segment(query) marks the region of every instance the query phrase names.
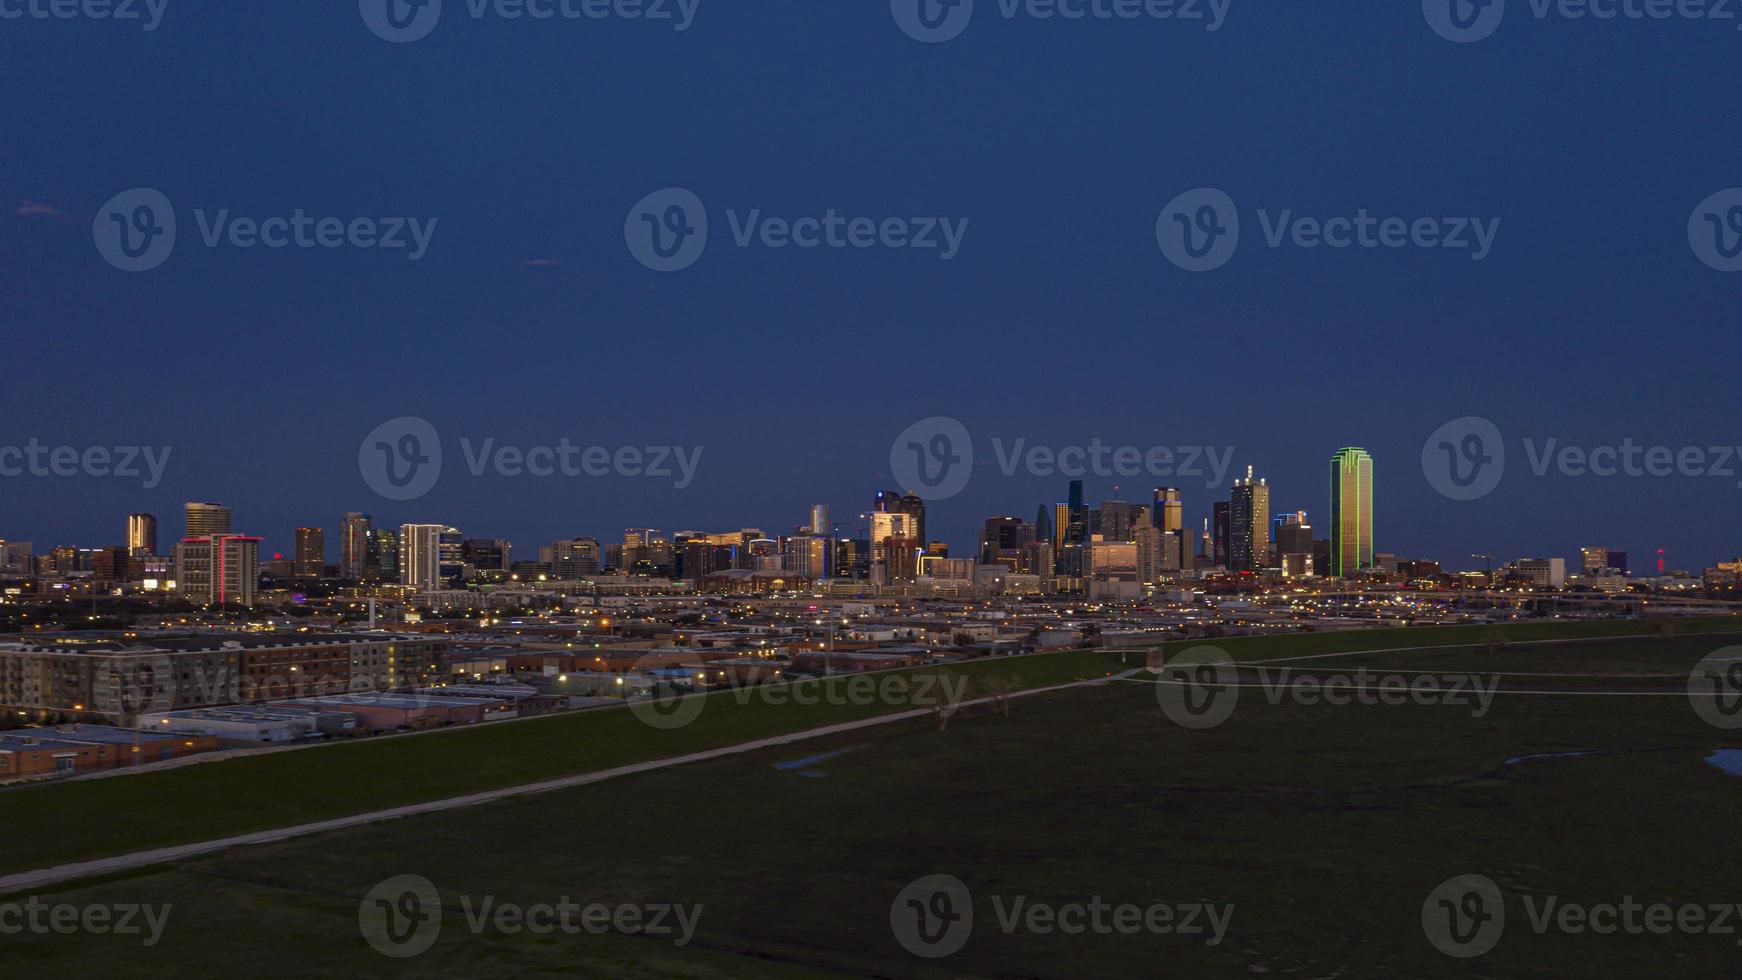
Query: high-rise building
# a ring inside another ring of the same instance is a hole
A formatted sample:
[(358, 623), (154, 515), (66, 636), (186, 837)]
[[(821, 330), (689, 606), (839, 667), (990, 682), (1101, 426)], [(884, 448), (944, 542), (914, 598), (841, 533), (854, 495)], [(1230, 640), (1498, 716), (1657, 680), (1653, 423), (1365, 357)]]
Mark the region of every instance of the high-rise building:
[(1594, 575), (1610, 569), (1624, 574), (1628, 572), (1628, 556), (1626, 552), (1600, 547), (1588, 547), (1581, 549), (1581, 573), (1585, 575)]
[(985, 520), (980, 540), (979, 560), (981, 564), (992, 564), (997, 562), (1004, 552), (1018, 552), (1023, 544), (1022, 531), (1026, 526), (1019, 518), (1011, 516), (996, 516)]
[(400, 583), (424, 593), (438, 591), (442, 586), (442, 554), (443, 536), (448, 529), (445, 525), (427, 524), (406, 524), (400, 528), (399, 545)]
[(901, 498), (897, 509), (913, 518), (914, 526), (914, 536), (922, 545), (929, 540), (926, 535), (926, 511), (925, 504), (922, 498), (910, 492)]
[(371, 516), (357, 512), (347, 512), (342, 519), (341, 534), (340, 572), (342, 578), (354, 581), (364, 579), (372, 524)]
[(873, 580), (880, 584), (912, 580), (917, 571), (920, 539), (912, 516), (904, 512), (884, 511), (871, 513), (871, 559)]
[(301, 527), (295, 531), (294, 576), (301, 578), (318, 578), (323, 575), (325, 566), (324, 529), (316, 527)]
[(401, 574), (399, 555), (399, 532), (389, 529), (371, 530), (368, 535), (361, 579), (373, 582), (385, 582), (398, 581)]
[(827, 577), (830, 559), (831, 539), (824, 535), (806, 534), (789, 536), (783, 543), (782, 554), (783, 570), (790, 575), (806, 577), (814, 580)]
[(1269, 490), (1266, 481), (1253, 477), (1253, 470), (1249, 466), (1246, 478), (1235, 482), (1230, 501), (1228, 532), (1230, 570), (1238, 572), (1256, 572), (1268, 567), (1271, 541)]
[(1332, 577), (1351, 577), (1374, 565), (1373, 510), (1373, 459), (1363, 448), (1352, 447), (1339, 450), (1331, 459), (1331, 512), (1330, 517), (1331, 567), (1323, 572)]
[(1164, 531), (1171, 532), (1183, 529), (1183, 502), (1181, 492), (1178, 488), (1162, 487), (1154, 490), (1151, 517), (1152, 524)]
[(1084, 502), (1083, 480), (1072, 480), (1069, 485), (1069, 494), (1067, 506), (1067, 515), (1068, 519), (1064, 536), (1064, 545), (1069, 546), (1074, 545), (1080, 547), (1089, 541), (1089, 517), (1087, 508)]
[(194, 604), (202, 606), (252, 606), (255, 600), (259, 576), (259, 537), (227, 534), (187, 538), (177, 545), (175, 551), (175, 575), (178, 592)]
[(229, 535), (232, 531), (232, 512), (229, 507), (216, 503), (187, 502), (184, 508), (186, 528), (186, 537), (193, 538), (217, 535)]
[(1039, 542), (1044, 542), (1051, 546), (1056, 546), (1052, 512), (1048, 505), (1042, 504), (1038, 509), (1034, 527), (1034, 541)]
[(832, 534), (832, 527), (830, 521), (830, 514), (828, 504), (812, 504), (811, 511), (809, 530), (812, 535), (822, 535), (827, 536)]
[(1132, 532), (1134, 521), (1133, 505), (1127, 502), (1115, 500), (1104, 502), (1098, 509), (1100, 520), (1099, 531), (1103, 540), (1110, 542), (1128, 542), (1133, 540)]
[(158, 543), (158, 522), (154, 515), (147, 513), (134, 513), (127, 518), (127, 546), (128, 554), (133, 557), (156, 556)]
[(1230, 549), (1230, 503), (1226, 501), (1218, 501), (1213, 504), (1212, 519), (1212, 548), (1211, 557), (1214, 563), (1226, 569), (1231, 568)]
[(480, 573), (504, 573), (509, 570), (511, 563), (511, 543), (503, 539), (465, 539), (462, 545), (462, 559), (465, 566)]

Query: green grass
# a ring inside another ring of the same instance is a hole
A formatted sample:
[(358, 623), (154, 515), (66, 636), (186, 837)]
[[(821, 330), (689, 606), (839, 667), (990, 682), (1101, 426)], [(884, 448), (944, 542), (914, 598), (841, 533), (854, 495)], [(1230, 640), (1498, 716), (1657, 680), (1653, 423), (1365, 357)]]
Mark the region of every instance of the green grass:
[[(37, 829), (0, 840), (0, 872), (12, 872), (297, 824), (613, 768), (909, 709), (910, 703), (769, 704), (758, 697), (743, 702), (730, 693), (716, 693), (693, 724), (669, 731), (650, 727), (628, 710), (610, 708), (402, 737), (362, 740), (106, 779), (26, 786), (0, 793), (0, 824)], [(1102, 676), (1119, 665), (1119, 654), (1076, 652), (977, 661), (923, 670), (967, 678), (973, 696), (992, 678), (1006, 678), (1026, 688)], [(836, 689), (873, 680), (869, 677), (830, 679)]]
[[(741, 703), (729, 695), (714, 695), (696, 723), (670, 732), (649, 727), (624, 710), (611, 709), (402, 737), (360, 741), (98, 780), (26, 786), (0, 792), (0, 823), (35, 830), (0, 840), (0, 874), (367, 812), (670, 757), (900, 710), (906, 704), (830, 705)], [(1500, 635), (1510, 640), (1638, 635), (1654, 628), (1648, 622), (1594, 621), (1303, 634), (1211, 640), (1242, 659), (1266, 659), (1318, 652), (1481, 642)], [(1142, 653), (1073, 652), (972, 662), (940, 669), (974, 679), (973, 694), (990, 678), (1008, 678), (1028, 688), (1099, 676), (1119, 668), (1124, 657), (1135, 667)], [(1679, 622), (1678, 629), (1687, 634), (1736, 629), (1742, 618), (1720, 617)]]
[[(939, 730), (919, 719), (541, 796), (376, 825), (198, 860), (53, 896), (53, 901), (145, 901), (175, 905), (168, 935), (153, 951), (110, 937), (10, 937), (6, 957), (35, 975), (75, 969), (97, 975), (476, 976), (485, 971), (556, 975), (1017, 977), (1288, 976), (1734, 976), (1736, 936), (1534, 935), (1521, 896), (1560, 895), (1565, 901), (1719, 903), (1742, 900), (1742, 843), (1733, 832), (1742, 784), (1701, 761), (1713, 747), (1742, 747), (1742, 735), (1706, 727), (1682, 697), (1501, 697), (1484, 717), (1450, 705), (1326, 706), (1243, 696), (1229, 722), (1201, 732), (1176, 727), (1159, 708), (1153, 685), (1126, 681), (1012, 702), (1010, 717), (982, 705)], [(460, 895), (511, 901), (681, 902), (705, 907), (695, 943), (681, 950), (651, 939), (567, 939), (470, 934), (457, 910)], [(1055, 902), (1212, 901), (1236, 906), (1228, 939), (1214, 948), (1186, 937), (1004, 934), (992, 910), (991, 895)], [(1508, 929), (1498, 948), (1476, 962), (1450, 960), (1427, 943), (1418, 918), (1424, 898), (1440, 881), (1466, 872), (1491, 876), (1508, 895)], [(440, 886), (447, 911), (440, 943), (413, 962), (387, 960), (366, 946), (356, 926), (358, 901), (379, 880), (420, 873)], [(958, 875), (975, 893), (974, 935), (962, 951), (941, 962), (914, 959), (891, 937), (890, 902), (909, 881), (937, 872)], [(1682, 668), (1704, 643), (1641, 641), (1630, 644), (1510, 649), (1516, 667), (1605, 669), (1619, 660)], [(1429, 653), (1446, 669), (1481, 670), (1490, 653)], [(809, 779), (777, 763), (842, 750)], [(1597, 755), (1503, 766), (1512, 755), (1575, 750)], [(1338, 662), (1292, 670), (1342, 670)]]

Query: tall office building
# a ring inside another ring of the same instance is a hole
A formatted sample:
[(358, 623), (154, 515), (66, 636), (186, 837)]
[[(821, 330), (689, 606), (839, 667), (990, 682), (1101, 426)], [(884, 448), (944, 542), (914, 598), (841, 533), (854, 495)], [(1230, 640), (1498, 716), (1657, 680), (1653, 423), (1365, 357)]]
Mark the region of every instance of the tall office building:
[(340, 569), (342, 578), (355, 581), (364, 578), (372, 524), (371, 516), (357, 512), (349, 512), (344, 515), (341, 525), (341, 540)]
[(399, 542), (400, 583), (424, 593), (438, 591), (442, 586), (442, 551), (444, 534), (449, 530), (446, 526), (433, 524), (409, 524), (401, 526)]
[[(554, 542), (550, 547), (541, 550), (541, 561), (550, 566), (552, 578), (565, 581), (575, 581), (599, 574), (603, 566), (603, 550), (599, 541), (590, 537), (580, 537), (573, 539)], [(697, 573), (686, 567), (685, 576), (695, 577)]]
[(1154, 489), (1151, 516), (1151, 523), (1165, 532), (1174, 532), (1183, 529), (1183, 500), (1179, 488), (1162, 487)]
[(293, 572), (295, 576), (301, 578), (320, 578), (324, 573), (324, 529), (313, 527), (304, 527), (296, 529)]
[(232, 512), (230, 508), (221, 504), (211, 503), (187, 502), (184, 508), (186, 528), (186, 537), (191, 538), (227, 535), (232, 532)]
[(994, 564), (1004, 557), (1020, 561), (1020, 548), (1033, 539), (1033, 529), (1014, 516), (996, 516), (985, 520), (980, 540), (979, 563), (984, 564)]
[(1588, 576), (1611, 570), (1626, 574), (1628, 570), (1628, 557), (1626, 552), (1600, 547), (1589, 547), (1581, 549), (1581, 573)]
[(256, 597), (259, 575), (259, 537), (225, 534), (186, 538), (175, 547), (175, 574), (177, 591), (194, 604), (202, 606), (253, 606)]
[(871, 513), (871, 559), (873, 579), (878, 585), (911, 580), (917, 572), (920, 542), (914, 518), (905, 512), (884, 511)]
[(1292, 554), (1305, 556), (1310, 559), (1312, 554), (1313, 530), (1307, 518), (1307, 513), (1302, 511), (1277, 515), (1273, 522), (1275, 550), (1279, 558)]
[(790, 575), (806, 577), (815, 580), (827, 577), (831, 556), (831, 539), (824, 535), (807, 534), (789, 536), (782, 544), (782, 558), (783, 570)]
[(811, 512), (809, 530), (812, 535), (822, 535), (827, 536), (832, 534), (829, 508), (827, 504), (814, 504), (811, 508)]
[(923, 546), (927, 541), (926, 509), (923, 499), (912, 493), (908, 493), (901, 498), (897, 509), (913, 518), (915, 539)]
[(1372, 470), (1374, 460), (1363, 448), (1352, 447), (1339, 450), (1331, 459), (1330, 568), (1322, 572), (1332, 577), (1351, 577), (1374, 565)]
[(368, 535), (362, 572), (360, 578), (365, 581), (378, 582), (398, 581), (402, 571), (399, 558), (399, 532), (389, 529), (371, 530)]
[(1074, 545), (1080, 547), (1089, 541), (1089, 519), (1088, 510), (1084, 502), (1083, 480), (1072, 480), (1069, 485), (1069, 493), (1067, 507), (1068, 522), (1064, 537), (1064, 544), (1068, 546)]
[(1133, 540), (1134, 506), (1127, 502), (1114, 500), (1105, 502), (1097, 509), (1100, 516), (1099, 531), (1103, 540), (1109, 542), (1128, 542)]
[(1230, 502), (1228, 532), (1230, 570), (1238, 572), (1257, 572), (1269, 566), (1271, 535), (1269, 508), (1269, 489), (1265, 481), (1253, 478), (1253, 470), (1249, 466), (1246, 478), (1235, 482)]
[(135, 513), (127, 517), (127, 549), (130, 557), (145, 557), (157, 555), (158, 537), (158, 522), (154, 515), (147, 513)]
[(462, 545), (462, 559), (465, 566), (480, 573), (505, 573), (510, 569), (512, 547), (510, 542), (504, 539), (483, 539), (465, 539)]
[(1230, 503), (1226, 501), (1218, 501), (1213, 504), (1212, 516), (1211, 545), (1210, 556), (1213, 563), (1227, 569), (1231, 568), (1230, 551)]

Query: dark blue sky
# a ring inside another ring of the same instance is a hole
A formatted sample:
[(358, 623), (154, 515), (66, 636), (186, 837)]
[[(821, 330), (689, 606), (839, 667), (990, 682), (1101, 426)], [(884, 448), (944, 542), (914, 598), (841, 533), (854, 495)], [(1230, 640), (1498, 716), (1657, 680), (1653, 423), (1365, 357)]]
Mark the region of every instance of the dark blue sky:
[[(1219, 32), (1170, 21), (1008, 21), (986, 0), (957, 40), (928, 46), (900, 32), (885, 2), (703, 1), (688, 32), (644, 21), (476, 21), (454, 0), (428, 39), (390, 45), (365, 28), (355, 4), (171, 4), (158, 31), (105, 22), (0, 21), (0, 76), (9, 95), (0, 152), (0, 317), (4, 346), (0, 445), (172, 445), (166, 479), (0, 477), (0, 537), (92, 546), (118, 543), (127, 511), (154, 511), (178, 534), (182, 500), (222, 500), (273, 550), (290, 551), (290, 529), (363, 509), (382, 522), (449, 521), (471, 535), (510, 537), (523, 557), (558, 535), (616, 536), (622, 527), (787, 529), (823, 500), (845, 521), (891, 484), (890, 442), (914, 420), (942, 414), (965, 422), (981, 463), (964, 493), (932, 506), (932, 530), (965, 552), (983, 518), (1063, 498), (1065, 479), (999, 474), (989, 441), (1231, 446), (1275, 486), (1275, 507), (1326, 517), (1326, 460), (1340, 445), (1366, 445), (1377, 459), (1378, 549), (1469, 566), (1468, 553), (1570, 555), (1583, 544), (1668, 552), (1672, 568), (1736, 557), (1741, 477), (1535, 477), (1521, 441), (1712, 447), (1742, 443), (1736, 414), (1739, 275), (1708, 269), (1688, 247), (1687, 217), (1708, 194), (1742, 183), (1735, 72), (1742, 41), (1733, 23), (1539, 20), (1518, 0), (1493, 38), (1462, 46), (1436, 36), (1413, 1), (1234, 5)], [(430, 253), (203, 247), (193, 211), (438, 218)], [(471, 478), (459, 437), (502, 443), (705, 446), (697, 480)], [(969, 217), (962, 252), (735, 248), (725, 211), (818, 217), (830, 207), (845, 215)], [(1257, 211), (1352, 217), (1359, 208), (1380, 216), (1502, 219), (1494, 251), (1266, 248)], [(383, 420), (425, 417), (443, 436), (448, 468), (434, 492), (409, 504), (381, 500), (358, 473), (358, 444)], [(665, 275), (641, 267), (624, 246), (624, 217), (644, 194), (675, 185), (701, 196), (713, 225), (708, 252), (693, 268)], [(1178, 193), (1220, 187), (1242, 208), (1243, 243), (1227, 267), (1195, 275), (1172, 266), (1156, 245), (1156, 216)], [(162, 191), (178, 209), (178, 247), (161, 269), (130, 275), (107, 265), (93, 244), (92, 221), (113, 194), (142, 185)], [(1449, 501), (1423, 476), (1422, 443), (1447, 420), (1489, 417), (1509, 440), (1506, 479), (1480, 501)], [(1089, 479), (1089, 496), (1140, 498), (1157, 479)], [(1183, 480), (1191, 521), (1227, 491)]]

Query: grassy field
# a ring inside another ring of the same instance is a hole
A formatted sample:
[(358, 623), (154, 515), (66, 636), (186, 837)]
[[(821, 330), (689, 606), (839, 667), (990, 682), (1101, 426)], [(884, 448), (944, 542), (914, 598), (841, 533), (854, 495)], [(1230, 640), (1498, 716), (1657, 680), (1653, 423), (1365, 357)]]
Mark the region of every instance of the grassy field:
[[(0, 960), (20, 973), (71, 970), (100, 975), (478, 976), (482, 971), (593, 976), (1464, 976), (1734, 976), (1737, 935), (1601, 935), (1532, 930), (1526, 901), (1716, 903), (1742, 902), (1742, 846), (1733, 831), (1742, 783), (1703, 761), (1711, 749), (1742, 747), (1742, 735), (1705, 726), (1682, 695), (1602, 697), (1590, 690), (1545, 696), (1501, 695), (1482, 717), (1453, 704), (1322, 705), (1244, 695), (1226, 723), (1203, 731), (1177, 727), (1160, 708), (1155, 685), (1141, 678), (1012, 702), (1010, 716), (979, 706), (940, 730), (919, 719), (538, 797), (376, 825), (207, 859), (43, 897), (53, 902), (170, 902), (174, 910), (162, 942), (150, 950), (119, 936), (9, 936)], [(553, 902), (565, 894), (580, 902), (701, 904), (701, 922), (689, 946), (648, 938), (471, 933), (460, 901)], [(1374, 655), (1370, 667), (1468, 671), (1675, 674), (1724, 642), (1686, 639), (1583, 646)], [(1077, 935), (1002, 929), (993, 899), (1052, 903), (1227, 903), (1234, 908), (1224, 942), (1173, 934)], [(1472, 872), (1493, 878), (1506, 897), (1505, 936), (1480, 960), (1453, 960), (1428, 943), (1420, 920), (1424, 899), (1445, 879)], [(377, 882), (401, 874), (425, 875), (441, 889), (444, 917), (435, 947), (411, 961), (385, 958), (362, 939), (358, 903)], [(942, 961), (915, 958), (893, 938), (890, 903), (912, 880), (942, 872), (960, 877), (974, 895), (972, 937)], [(1288, 667), (1314, 677), (1363, 665), (1359, 656)], [(1506, 764), (1519, 755), (1560, 752), (1593, 754)]]
[[(613, 768), (913, 708), (904, 700), (859, 702), (845, 695), (813, 704), (770, 704), (759, 696), (743, 702), (730, 693), (712, 694), (694, 723), (668, 731), (648, 726), (627, 710), (611, 708), (410, 736), (358, 741), (107, 779), (24, 786), (0, 792), (0, 825), (43, 829), (0, 839), (0, 872), (11, 872), (284, 826)], [(1102, 676), (1119, 666), (1120, 655), (1080, 652), (980, 661), (923, 670), (967, 680), (969, 697), (1000, 679), (1027, 688)], [(862, 681), (838, 676), (827, 683), (843, 692)]]
[[(55, 827), (53, 835), (15, 835), (0, 841), (0, 874), (413, 804), (659, 759), (901, 710), (910, 703), (775, 705), (714, 694), (695, 723), (672, 731), (650, 728), (625, 711), (613, 709), (395, 738), (338, 744), (103, 780), (43, 784), (0, 791), (0, 822), (10, 826)], [(1211, 640), (1240, 660), (1256, 661), (1328, 652), (1466, 643), (1625, 636), (1650, 633), (1656, 625), (1638, 619), (1320, 633)], [(946, 674), (970, 679), (969, 695), (986, 693), (988, 683), (1036, 687), (1099, 676), (1137, 663), (1142, 652), (1096, 653), (1080, 651), (941, 667)], [(1742, 629), (1742, 617), (1677, 621), (1678, 633), (1698, 634)], [(1174, 643), (1170, 651), (1196, 644)]]

